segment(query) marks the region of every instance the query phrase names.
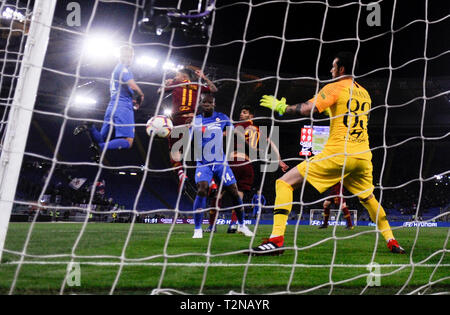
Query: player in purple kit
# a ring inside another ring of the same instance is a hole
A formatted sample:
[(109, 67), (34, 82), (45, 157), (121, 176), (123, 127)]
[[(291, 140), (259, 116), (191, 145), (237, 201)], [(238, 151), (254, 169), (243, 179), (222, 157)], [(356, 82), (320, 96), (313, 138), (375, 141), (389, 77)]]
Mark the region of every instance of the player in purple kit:
[[(200, 102), (202, 110), (202, 114), (195, 117), (193, 123), (192, 129), (194, 138), (194, 150), (201, 150), (201, 156), (196, 156), (197, 164), (195, 174), (195, 181), (197, 185), (197, 193), (193, 209), (198, 210), (206, 208), (209, 188), (212, 179), (215, 179), (219, 187), (221, 182), (224, 190), (231, 196), (235, 209), (238, 219), (238, 232), (250, 237), (254, 235), (244, 223), (244, 216), (243, 202), (239, 195), (235, 177), (226, 159), (223, 149), (223, 134), (228, 126), (231, 130), (233, 126), (230, 118), (226, 115), (219, 112), (215, 112), (215, 98), (210, 94), (204, 94)], [(194, 214), (195, 228), (193, 238), (203, 238), (202, 224), (203, 212), (199, 211)]]

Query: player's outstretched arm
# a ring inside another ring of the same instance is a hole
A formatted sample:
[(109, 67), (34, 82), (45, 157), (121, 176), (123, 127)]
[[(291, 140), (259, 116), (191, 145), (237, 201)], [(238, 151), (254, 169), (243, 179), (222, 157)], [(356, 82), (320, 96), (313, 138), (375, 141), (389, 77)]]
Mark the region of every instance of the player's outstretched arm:
[(174, 79), (166, 79), (163, 87), (159, 87), (157, 91), (157, 93), (165, 92), (171, 90), (175, 88), (176, 87), (172, 86), (175, 81)]
[(314, 104), (310, 102), (302, 103), (294, 105), (290, 105), (286, 104), (286, 100), (284, 97), (279, 100), (273, 96), (269, 95), (264, 95), (260, 100), (260, 106), (265, 107), (277, 112), (280, 115), (288, 114), (292, 115), (296, 115), (309, 116), (312, 112), (314, 113), (318, 111)]
[(196, 70), (195, 73), (197, 76), (204, 80), (212, 93), (216, 93), (218, 90), (218, 89), (214, 83), (200, 70)]

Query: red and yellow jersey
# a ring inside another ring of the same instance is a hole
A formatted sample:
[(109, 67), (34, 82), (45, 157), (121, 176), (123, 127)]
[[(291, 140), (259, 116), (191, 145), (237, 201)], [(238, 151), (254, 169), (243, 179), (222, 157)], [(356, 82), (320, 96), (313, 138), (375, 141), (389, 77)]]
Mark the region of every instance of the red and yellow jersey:
[(367, 129), (368, 121), (368, 117), (371, 107), (371, 99), (369, 94), (362, 86), (355, 82), (350, 78), (346, 78), (326, 85), (320, 90), (318, 94), (308, 101), (315, 104), (319, 112), (328, 111), (330, 118), (330, 134), (324, 149), (323, 154), (327, 155), (336, 155), (346, 153), (351, 156), (360, 159), (371, 160), (372, 156), (369, 145), (369, 139)]
[[(234, 128), (241, 127), (244, 129), (244, 134), (246, 143), (252, 148), (255, 149), (257, 148), (260, 136), (259, 129), (259, 127), (253, 124), (253, 121), (249, 120), (245, 121), (234, 124)], [(235, 151), (245, 152), (245, 147), (239, 147), (241, 146), (240, 141), (236, 141), (235, 144)]]
[(173, 111), (172, 115), (184, 114), (189, 113), (194, 113), (196, 108), (198, 95), (200, 89), (200, 93), (206, 92), (210, 92), (209, 87), (204, 86), (196, 84), (188, 84), (192, 81), (186, 80), (181, 82), (175, 81), (171, 84), (165, 88), (166, 91), (173, 90), (172, 95), (172, 100), (173, 106), (172, 111)]

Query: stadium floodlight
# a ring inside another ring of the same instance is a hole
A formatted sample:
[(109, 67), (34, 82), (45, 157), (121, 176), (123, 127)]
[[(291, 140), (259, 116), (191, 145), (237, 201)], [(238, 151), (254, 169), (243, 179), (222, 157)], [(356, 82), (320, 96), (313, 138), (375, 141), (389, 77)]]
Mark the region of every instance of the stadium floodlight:
[(6, 19), (19, 20), (17, 21), (24, 22), (25, 20), (25, 16), (19, 12), (11, 9), (10, 7), (6, 7), (4, 11), (2, 13), (2, 17)]
[(77, 106), (78, 107), (83, 107), (91, 105), (95, 105), (97, 102), (96, 100), (90, 97), (85, 96), (81, 95), (76, 95), (73, 104)]
[(172, 62), (166, 62), (165, 64), (164, 62), (163, 69), (166, 70), (173, 71), (177, 71), (182, 68), (184, 67), (181, 65), (176, 65)]
[(152, 57), (146, 56), (140, 56), (136, 61), (139, 65), (148, 66), (152, 68), (154, 68), (156, 67), (158, 63), (158, 59)]
[(91, 36), (86, 39), (83, 46), (83, 51), (86, 57), (95, 59), (99, 61), (104, 60), (109, 60), (113, 57), (119, 57), (119, 45), (109, 38), (109, 37), (101, 35), (94, 35), (96, 36)]

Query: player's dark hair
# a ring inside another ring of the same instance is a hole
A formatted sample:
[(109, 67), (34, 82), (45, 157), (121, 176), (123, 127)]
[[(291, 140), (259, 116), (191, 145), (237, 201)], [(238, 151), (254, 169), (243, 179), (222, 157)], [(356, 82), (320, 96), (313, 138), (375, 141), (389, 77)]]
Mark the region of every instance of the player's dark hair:
[(249, 105), (243, 105), (240, 109), (240, 111), (245, 110), (246, 110), (252, 115), (254, 115), (254, 109)]
[(187, 68), (182, 68), (178, 70), (178, 72), (186, 74), (189, 78), (189, 80), (193, 80), (194, 79), (194, 75), (192, 70)]
[[(348, 74), (346, 75), (352, 74), (353, 64), (354, 63), (355, 55), (351, 52), (345, 51), (343, 51), (336, 54), (334, 57), (338, 59), (337, 64), (339, 70), (340, 67), (344, 67), (344, 74)], [(353, 72), (354, 73), (356, 72), (358, 65), (358, 63), (356, 62), (354, 71)]]

